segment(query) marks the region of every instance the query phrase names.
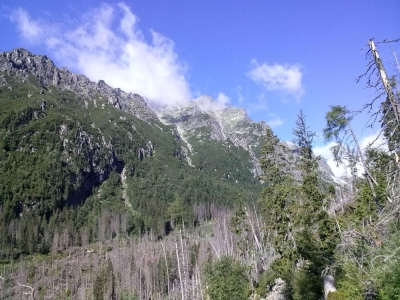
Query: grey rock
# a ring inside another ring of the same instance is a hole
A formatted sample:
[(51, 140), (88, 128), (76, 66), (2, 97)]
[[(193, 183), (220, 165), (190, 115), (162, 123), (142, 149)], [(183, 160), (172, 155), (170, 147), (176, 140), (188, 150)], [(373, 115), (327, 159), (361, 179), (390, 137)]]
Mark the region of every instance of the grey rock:
[(266, 300), (285, 300), (286, 298), (284, 294), (285, 289), (286, 287), (286, 283), (280, 278), (276, 278), (274, 282), (274, 284), (272, 288), (272, 291), (267, 295)]
[[(223, 106), (218, 104), (209, 95), (204, 95), (183, 106), (158, 110), (158, 116), (164, 124), (177, 126), (174, 132), (186, 145), (186, 149), (182, 149), (190, 165), (190, 156), (197, 151), (188, 141), (190, 139), (209, 139), (217, 141), (223, 141), (230, 140), (236, 147), (241, 147), (248, 152), (252, 167), (251, 172), (256, 177), (260, 177), (263, 173), (260, 162), (261, 156), (261, 147), (264, 142), (265, 133), (268, 126), (265, 122), (254, 122), (248, 116), (244, 108), (238, 108), (231, 106)], [(299, 157), (299, 149), (292, 144), (281, 141), (282, 154), (289, 163), (290, 171), (298, 181), (301, 179), (301, 173), (295, 167), (296, 162)], [(319, 160), (319, 167), (324, 179), (329, 182), (334, 182), (334, 176), (332, 171), (324, 159)]]
[[(62, 90), (67, 90), (75, 92), (84, 101), (88, 101), (95, 102), (98, 96), (108, 99), (109, 103), (120, 109), (122, 109), (149, 123), (158, 119), (153, 111), (147, 107), (146, 103), (142, 97), (136, 94), (126, 93), (117, 88), (113, 88), (108, 85), (102, 80), (97, 83), (92, 82), (84, 75), (75, 74), (64, 68), (59, 68), (54, 65), (53, 61), (46, 56), (42, 55), (35, 55), (24, 49), (14, 49), (14, 50), (0, 53), (0, 72), (8, 76), (12, 75), (21, 82), (29, 82), (31, 76), (37, 79), (42, 87), (40, 94), (43, 94), (46, 89), (50, 90), (52, 85)], [(8, 85), (6, 78), (2, 76), (0, 82), (0, 86)], [(28, 97), (33, 94), (29, 93)]]
[[(259, 160), (254, 150), (256, 147), (260, 146), (264, 137), (267, 126), (264, 122), (255, 123), (248, 116), (244, 108), (238, 108), (231, 106), (219, 106), (210, 96), (204, 95), (180, 107), (169, 108), (159, 111), (158, 115), (160, 119), (164, 124), (176, 126), (176, 131), (181, 139), (186, 142), (187, 148), (187, 158), (190, 158), (189, 152), (193, 153), (196, 150), (186, 141), (190, 137), (195, 137), (201, 139), (209, 139), (217, 141), (225, 141), (229, 139), (235, 146), (240, 147), (248, 151), (250, 158), (253, 167), (251, 171), (255, 177), (261, 176), (262, 172)], [(199, 128), (207, 129), (203, 133), (199, 135)]]

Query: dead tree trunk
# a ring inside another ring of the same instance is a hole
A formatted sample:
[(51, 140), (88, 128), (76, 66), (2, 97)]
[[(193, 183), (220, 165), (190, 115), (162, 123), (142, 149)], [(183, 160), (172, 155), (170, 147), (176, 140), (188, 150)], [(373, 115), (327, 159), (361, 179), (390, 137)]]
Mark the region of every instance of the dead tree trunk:
[(399, 104), (394, 94), (387, 75), (383, 65), (382, 61), (379, 56), (378, 52), (373, 41), (374, 40), (369, 40), (368, 44), (369, 44), (370, 49), (374, 58), (376, 66), (379, 72), (381, 80), (384, 86), (387, 96), (392, 107), (393, 111), (397, 124), (399, 124), (400, 117), (399, 108)]

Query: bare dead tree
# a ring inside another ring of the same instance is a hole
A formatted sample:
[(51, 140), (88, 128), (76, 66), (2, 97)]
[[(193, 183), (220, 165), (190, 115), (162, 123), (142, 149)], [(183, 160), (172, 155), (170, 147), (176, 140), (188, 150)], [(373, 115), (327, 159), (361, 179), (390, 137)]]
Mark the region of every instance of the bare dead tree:
[[(369, 103), (365, 104), (361, 110), (367, 110), (367, 112), (372, 114), (368, 122), (368, 126), (372, 127), (375, 122), (380, 118), (381, 121), (388, 122), (389, 110), (393, 115), (395, 124), (390, 125), (399, 130), (398, 126), (400, 123), (400, 103), (394, 91), (395, 84), (394, 86), (390, 80), (384, 67), (383, 62), (379, 55), (376, 44), (399, 42), (400, 39), (379, 41), (375, 43), (372, 39), (368, 41), (368, 47), (369, 49), (366, 54), (366, 57), (368, 61), (366, 69), (364, 73), (357, 77), (356, 82), (358, 83), (363, 78), (367, 78), (366, 87), (376, 89), (377, 94)], [(386, 96), (386, 100), (381, 102), (377, 108), (376, 103), (384, 94)], [(389, 108), (384, 109), (384, 102), (390, 103)], [(394, 54), (396, 61), (398, 60)]]
[(177, 261), (178, 267), (179, 279), (180, 277), (181, 294), (182, 300), (184, 300), (184, 290), (182, 276), (181, 272), (180, 263), (178, 247), (177, 243), (175, 243), (176, 251)]
[(373, 40), (369, 40), (368, 45), (369, 43), (370, 50), (373, 56), (375, 63), (376, 67), (378, 70), (380, 77), (382, 83), (386, 92), (389, 101), (391, 105), (393, 110), (393, 114), (395, 115), (396, 122), (398, 123), (400, 119), (399, 112), (399, 104), (393, 91), (392, 87), (390, 83), (381, 59), (380, 60), (379, 54), (376, 48), (375, 44)]
[(26, 295), (28, 296), (30, 300), (34, 300), (35, 298), (35, 288), (31, 286), (23, 284), (22, 284), (18, 282), (18, 286), (26, 290), (22, 292), (24, 294), (22, 295)]

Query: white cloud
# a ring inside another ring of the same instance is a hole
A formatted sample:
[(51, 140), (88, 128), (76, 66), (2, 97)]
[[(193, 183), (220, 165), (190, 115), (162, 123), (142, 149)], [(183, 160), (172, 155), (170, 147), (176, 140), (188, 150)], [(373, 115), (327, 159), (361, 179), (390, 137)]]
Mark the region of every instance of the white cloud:
[(208, 95), (204, 95), (196, 99), (195, 100), (196, 104), (200, 107), (201, 110), (206, 111), (215, 111), (222, 110), (228, 106), (230, 102), (230, 98), (224, 94), (225, 93), (220, 92), (215, 100), (209, 96)]
[(266, 63), (260, 65), (256, 60), (252, 60), (251, 63), (252, 69), (247, 75), (254, 81), (258, 84), (263, 86), (266, 90), (271, 91), (278, 91), (293, 95), (297, 99), (301, 97), (304, 93), (304, 88), (302, 85), (302, 75), (301, 69), (299, 65), (280, 65), (278, 64), (270, 65)]
[(287, 145), (291, 147), (295, 147), (295, 145), (293, 141), (288, 140), (284, 140), (284, 141)]
[(33, 21), (27, 12), (21, 9), (16, 9), (18, 10), (13, 11), (10, 16), (11, 21), (16, 22), (17, 22), (17, 27), (20, 34), (24, 39), (31, 43), (37, 42), (39, 38), (43, 33), (43, 31), (42, 27), (39, 22), (35, 21)]
[(319, 155), (324, 159), (325, 159), (330, 168), (331, 168), (333, 172), (336, 177), (340, 177), (344, 175), (346, 175), (346, 167), (343, 165), (337, 165), (337, 164), (334, 160), (333, 154), (332, 153), (331, 148), (336, 145), (335, 141), (330, 143), (324, 146), (315, 147), (314, 146), (313, 151), (315, 155)]
[(38, 20), (33, 20), (26, 11), (20, 9), (15, 12), (11, 20), (15, 22), (20, 30), (22, 38), (31, 37), (31, 41), (38, 42), (39, 34), (50, 51), (61, 63), (76, 71), (84, 74), (94, 81), (103, 80), (113, 87), (118, 87), (125, 91), (137, 93), (160, 105), (172, 105), (186, 102), (192, 98), (188, 82), (185, 77), (186, 66), (180, 62), (174, 48), (174, 44), (172, 40), (152, 30), (151, 35), (151, 42), (147, 42), (138, 26), (138, 18), (125, 3), (121, 3), (114, 6), (103, 4), (88, 13), (78, 16), (79, 22), (72, 27), (65, 28), (58, 24), (51, 24)]
[(272, 128), (275, 128), (282, 125), (283, 124), (285, 120), (276, 115), (272, 113), (269, 113), (268, 116), (269, 119), (265, 122)]
[(383, 135), (378, 136), (377, 132), (373, 134), (369, 135), (362, 138), (360, 142), (360, 147), (364, 150), (368, 147), (372, 146), (374, 148), (378, 148), (384, 150), (388, 150), (387, 145), (387, 143), (383, 136)]
[[(339, 177), (345, 175), (350, 175), (351, 173), (349, 169), (345, 166), (349, 163), (345, 160), (343, 160), (343, 164), (338, 166), (334, 160), (331, 148), (337, 144), (334, 141), (324, 146), (314, 148), (313, 151), (316, 155), (320, 155), (321, 157), (325, 158), (328, 164), (331, 168), (335, 176)], [(360, 146), (363, 152), (372, 142), (374, 142), (372, 146), (380, 148), (387, 151), (387, 146), (385, 141), (383, 137), (376, 134), (371, 134), (360, 139)], [(357, 164), (358, 176), (363, 176), (363, 168), (361, 164)]]
[(230, 102), (230, 98), (223, 93), (220, 92), (217, 97), (216, 100), (217, 104), (222, 107), (222, 108), (227, 106)]

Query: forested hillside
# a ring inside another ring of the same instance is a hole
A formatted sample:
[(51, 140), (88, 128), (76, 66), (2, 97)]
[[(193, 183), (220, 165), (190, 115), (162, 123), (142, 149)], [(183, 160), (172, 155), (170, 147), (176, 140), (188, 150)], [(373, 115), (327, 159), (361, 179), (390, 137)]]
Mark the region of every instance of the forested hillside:
[(378, 100), (376, 119), (385, 137), (385, 146), (361, 149), (351, 126), (355, 114), (345, 107), (333, 105), (327, 114), (324, 135), (326, 141), (335, 141), (335, 160), (350, 167), (352, 177), (342, 184), (337, 184), (321, 158), (313, 154), (314, 133), (307, 126), (307, 112), (300, 111), (293, 125), (293, 146), (279, 140), (268, 125), (252, 122), (242, 110), (231, 107), (211, 112), (204, 109), (204, 97), (176, 110), (153, 111), (140, 96), (109, 87), (104, 81), (90, 82), (87, 78), (56, 67), (46, 56), (37, 56), (23, 49), (0, 53), (0, 299), (296, 299), (400, 299), (399, 225), (399, 120), (396, 78), (390, 79), (391, 88)]

